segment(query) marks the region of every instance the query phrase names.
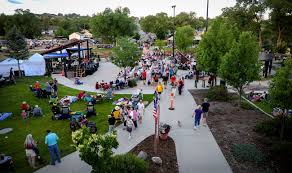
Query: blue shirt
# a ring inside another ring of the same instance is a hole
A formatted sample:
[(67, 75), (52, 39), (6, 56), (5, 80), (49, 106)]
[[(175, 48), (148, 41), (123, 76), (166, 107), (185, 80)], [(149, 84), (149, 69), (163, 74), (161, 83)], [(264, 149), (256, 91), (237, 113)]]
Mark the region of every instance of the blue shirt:
[(45, 138), (45, 144), (48, 144), (46, 145), (51, 146), (57, 144), (57, 140), (59, 139), (57, 135), (54, 133), (50, 132)]
[(196, 109), (195, 112), (195, 119), (200, 119), (201, 118), (201, 114), (204, 112), (200, 109)]

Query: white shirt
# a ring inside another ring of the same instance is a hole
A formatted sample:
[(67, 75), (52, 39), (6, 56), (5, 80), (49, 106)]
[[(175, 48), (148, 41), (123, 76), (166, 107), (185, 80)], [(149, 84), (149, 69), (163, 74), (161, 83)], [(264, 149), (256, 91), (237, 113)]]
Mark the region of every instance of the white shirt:
[(144, 103), (140, 103), (140, 102), (136, 105), (138, 106), (138, 110), (144, 110), (145, 106), (144, 107)]

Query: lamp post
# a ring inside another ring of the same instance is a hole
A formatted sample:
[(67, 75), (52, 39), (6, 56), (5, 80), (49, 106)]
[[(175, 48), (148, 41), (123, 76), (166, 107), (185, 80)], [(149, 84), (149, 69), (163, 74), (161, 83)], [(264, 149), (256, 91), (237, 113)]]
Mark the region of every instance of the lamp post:
[(174, 28), (173, 33), (173, 40), (172, 44), (173, 48), (173, 58), (175, 58), (174, 48), (175, 49), (174, 47), (175, 43), (175, 9), (176, 5), (174, 5), (172, 6), (173, 10), (174, 14), (173, 12), (174, 18), (173, 20), (174, 26), (173, 30)]
[(209, 0), (207, 0), (207, 5), (206, 18), (206, 33), (208, 29), (208, 18), (209, 4)]

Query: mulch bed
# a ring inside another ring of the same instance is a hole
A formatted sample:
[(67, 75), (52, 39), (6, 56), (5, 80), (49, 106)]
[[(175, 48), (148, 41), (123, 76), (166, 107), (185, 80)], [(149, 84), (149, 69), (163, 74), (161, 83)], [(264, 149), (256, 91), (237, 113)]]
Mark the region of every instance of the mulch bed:
[[(231, 152), (231, 147), (235, 144), (251, 144), (256, 146), (256, 148), (269, 157), (269, 149), (271, 146), (271, 141), (267, 138), (262, 135), (255, 132), (255, 127), (257, 123), (266, 120), (270, 118), (265, 115), (257, 110), (249, 110), (237, 107), (235, 104), (238, 100), (233, 100), (229, 102), (218, 102), (216, 101), (210, 102), (210, 108), (207, 123), (211, 131), (222, 151), (225, 157), (232, 169), (234, 173), (253, 173), (264, 172), (267, 170), (274, 172), (275, 169), (273, 165), (272, 161), (269, 160), (264, 163), (257, 165), (254, 163), (237, 161)], [(191, 93), (198, 104), (201, 104), (208, 91), (206, 90), (190, 90)]]
[[(142, 151), (146, 152), (148, 156), (146, 161), (149, 163), (149, 173), (178, 173), (178, 167), (176, 153), (175, 144), (172, 138), (169, 137), (168, 140), (164, 141), (160, 140), (159, 143), (157, 151), (157, 155), (154, 154), (154, 135), (151, 135), (144, 140), (140, 143), (134, 148), (129, 152), (131, 152), (137, 155), (141, 151)], [(155, 156), (159, 156), (162, 160), (162, 165), (160, 166), (152, 162), (151, 158)]]

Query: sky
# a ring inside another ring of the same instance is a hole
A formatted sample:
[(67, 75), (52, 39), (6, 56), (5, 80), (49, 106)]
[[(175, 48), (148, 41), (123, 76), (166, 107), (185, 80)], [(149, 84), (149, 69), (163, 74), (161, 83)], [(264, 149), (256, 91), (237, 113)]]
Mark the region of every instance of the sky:
[[(176, 5), (175, 12), (177, 14), (183, 11), (188, 12), (193, 11), (197, 13), (197, 16), (206, 16), (206, 8), (207, 0), (0, 0), (0, 13), (13, 14), (15, 9), (21, 8), (24, 9), (29, 9), (31, 12), (40, 14), (43, 13), (51, 13), (56, 14), (61, 13), (66, 14), (71, 13), (75, 13), (83, 15), (92, 15), (102, 11), (108, 7), (114, 9), (118, 7), (128, 7), (131, 12), (131, 16), (140, 17), (150, 15), (155, 15), (156, 13), (163, 12), (167, 13), (169, 15), (173, 16), (173, 10), (170, 6)], [(227, 7), (234, 6), (237, 0), (209, 0), (209, 17), (213, 18), (214, 17), (219, 15), (222, 13), (221, 9)]]

